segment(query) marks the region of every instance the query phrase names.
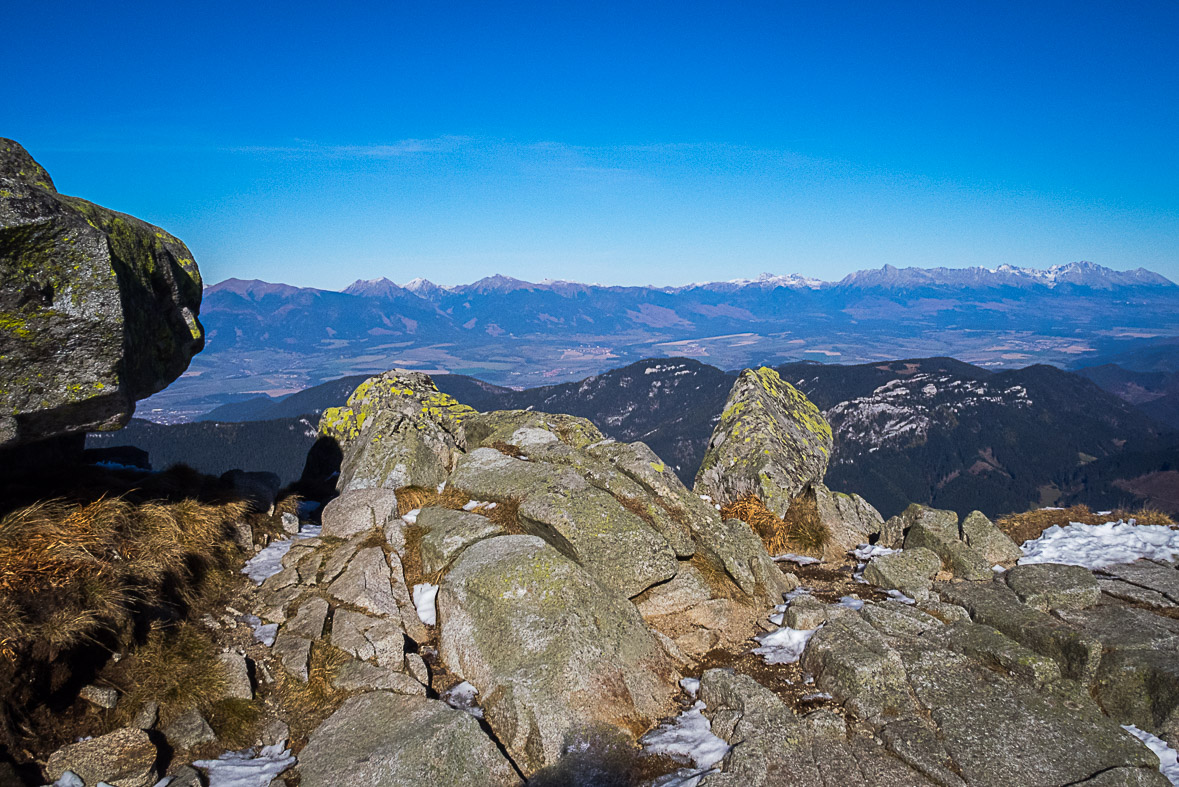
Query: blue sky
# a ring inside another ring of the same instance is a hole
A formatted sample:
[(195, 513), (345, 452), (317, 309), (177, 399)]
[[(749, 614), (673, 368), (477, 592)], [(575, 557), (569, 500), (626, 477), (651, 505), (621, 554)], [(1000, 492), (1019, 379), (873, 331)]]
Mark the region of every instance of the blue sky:
[(9, 3), (0, 133), (18, 139), (50, 172), (60, 189), (157, 223), (187, 241), (209, 282), (234, 276), (332, 288), (376, 276), (458, 283), (493, 274), (628, 284), (662, 284), (794, 272), (830, 279), (879, 265), (1049, 265), (1084, 259), (1117, 268), (1144, 266), (1179, 280), (1179, 1), (1128, 3), (588, 3), (177, 4)]

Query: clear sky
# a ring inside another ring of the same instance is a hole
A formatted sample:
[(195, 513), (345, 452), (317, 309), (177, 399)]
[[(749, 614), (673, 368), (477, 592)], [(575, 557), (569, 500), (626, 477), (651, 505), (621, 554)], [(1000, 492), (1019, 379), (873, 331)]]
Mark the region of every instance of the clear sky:
[(5, 5), (0, 135), (16, 138), (48, 169), (60, 189), (160, 224), (189, 243), (209, 283), (233, 276), (339, 289), (356, 278), (424, 276), (440, 283), (459, 283), (498, 273), (534, 280), (547, 277), (626, 284), (668, 284), (794, 272), (828, 279), (879, 265), (1049, 265), (1084, 259), (1117, 268), (1144, 266), (1179, 281), (1179, 1), (1035, 2), (579, 3), (178, 3), (12, 2)]

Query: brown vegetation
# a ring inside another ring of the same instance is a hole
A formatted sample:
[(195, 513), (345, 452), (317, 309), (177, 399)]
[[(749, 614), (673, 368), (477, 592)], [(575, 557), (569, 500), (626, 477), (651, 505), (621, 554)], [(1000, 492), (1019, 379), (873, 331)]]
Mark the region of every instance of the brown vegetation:
[(445, 487), (441, 493), (435, 489), (418, 486), (405, 486), (395, 490), (398, 509), (398, 516), (404, 516), (411, 511), (433, 506), (456, 510), (461, 510), (471, 499), (469, 495), (450, 487)]
[(1138, 524), (1149, 525), (1175, 525), (1174, 521), (1166, 514), (1156, 510), (1143, 508), (1135, 511), (1119, 510), (1103, 514), (1094, 513), (1086, 505), (1078, 505), (1061, 509), (1041, 509), (1018, 513), (1009, 514), (998, 519), (995, 524), (1017, 544), (1038, 538), (1047, 528), (1054, 526), (1065, 526), (1071, 523), (1094, 525), (1113, 521), (1134, 519)]
[(785, 519), (779, 517), (767, 508), (757, 495), (751, 494), (725, 505), (720, 512), (724, 519), (734, 518), (746, 522), (761, 539), (772, 556), (794, 551), (808, 553), (817, 553), (821, 551), (828, 535), (819, 518), (817, 507), (813, 499), (807, 496), (800, 496), (793, 501)]
[(488, 446), (504, 454), (516, 458), (526, 458), (525, 452), (516, 445), (507, 443), (503, 441), (494, 441)]

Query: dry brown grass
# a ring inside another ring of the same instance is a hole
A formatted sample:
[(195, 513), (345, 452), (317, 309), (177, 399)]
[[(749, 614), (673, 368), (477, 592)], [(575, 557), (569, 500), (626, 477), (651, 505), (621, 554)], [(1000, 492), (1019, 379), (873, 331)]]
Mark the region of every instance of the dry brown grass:
[(411, 511), (431, 506), (435, 506), (455, 510), (461, 510), (471, 499), (469, 495), (450, 487), (445, 488), (440, 494), (436, 489), (417, 486), (406, 486), (395, 490), (398, 507), (398, 516), (403, 516)]
[(614, 496), (625, 509), (642, 520), (650, 527), (658, 532), (654, 518), (646, 505), (641, 499), (619, 494), (614, 494)]
[(490, 508), (486, 505), (481, 505), (472, 511), (486, 517), (498, 525), (509, 535), (518, 535), (527, 534), (520, 521), (518, 511), (522, 501), (515, 498), (509, 498), (497, 503), (494, 508)]
[(1047, 528), (1054, 526), (1065, 526), (1074, 522), (1091, 525), (1101, 524), (1112, 521), (1134, 519), (1137, 523), (1145, 525), (1161, 525), (1174, 526), (1175, 522), (1166, 514), (1157, 510), (1144, 508), (1133, 511), (1125, 510), (1117, 510), (1107, 514), (1099, 514), (1092, 512), (1086, 505), (1077, 505), (1063, 509), (1041, 509), (1018, 513), (1009, 514), (998, 519), (995, 524), (1017, 544), (1038, 538)]
[(817, 506), (810, 496), (800, 496), (793, 501), (785, 519), (779, 517), (767, 508), (757, 495), (750, 494), (724, 506), (721, 511), (722, 518), (728, 519), (733, 518), (745, 521), (761, 539), (772, 556), (789, 552), (820, 553), (828, 535), (826, 529), (819, 520)]
[(128, 723), (144, 702), (155, 701), (161, 704), (161, 723), (165, 724), (188, 708), (197, 708), (207, 713), (224, 693), (227, 679), (216, 658), (221, 649), (214, 642), (211, 630), (196, 622), (184, 622), (176, 626), (158, 628), (150, 633), (146, 642), (132, 651), (110, 670), (108, 680), (119, 689), (122, 695), (118, 708), (119, 717)]
[(158, 601), (165, 588), (185, 596), (213, 563), (225, 559), (233, 547), (226, 535), (229, 524), (244, 515), (245, 503), (210, 505), (188, 500), (172, 503), (145, 503), (137, 505), (117, 497), (102, 497), (89, 503), (75, 504), (60, 500), (44, 501), (9, 513), (0, 522), (0, 650), (10, 655), (35, 642), (44, 644), (51, 654), (90, 637), (100, 630), (115, 630), (127, 623), (135, 602), (144, 600)]
[(316, 727), (336, 709), (347, 694), (333, 688), (331, 682), (339, 668), (351, 658), (345, 653), (322, 640), (312, 642), (307, 682), (303, 682), (280, 668), (275, 671), (276, 687), (281, 705), (285, 712), (284, 718), (290, 728), (292, 744), (301, 745)]

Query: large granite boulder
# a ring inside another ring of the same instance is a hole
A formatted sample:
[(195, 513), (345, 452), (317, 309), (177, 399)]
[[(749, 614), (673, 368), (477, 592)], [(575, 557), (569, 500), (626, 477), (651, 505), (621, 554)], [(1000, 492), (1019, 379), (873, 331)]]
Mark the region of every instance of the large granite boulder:
[(474, 685), (491, 729), (526, 776), (558, 760), (567, 748), (599, 724), (618, 728), (635, 737), (670, 711), (679, 675), (655, 638), (644, 625), (636, 607), (544, 541), (532, 536), (501, 536), (476, 542), (460, 554), (443, 580), (437, 599), (441, 658), (448, 669)]
[(518, 785), (521, 781), (509, 762), (472, 716), (441, 701), (420, 696), (374, 691), (351, 698), (316, 729), (299, 755), (298, 771), (303, 787), (334, 787), (342, 784), (399, 787), (406, 785)]
[(9, 448), (52, 437), (88, 431), (118, 429), (130, 419), (136, 402), (162, 389), (186, 369), (192, 356), (203, 348), (205, 334), (197, 318), (203, 287), (193, 255), (181, 241), (159, 228), (135, 218), (56, 191), (51, 178), (16, 141), (0, 138), (0, 448)]
[(831, 429), (816, 406), (770, 368), (743, 371), (732, 388), (697, 475), (694, 490), (699, 494), (708, 495), (714, 503), (723, 505), (754, 494), (777, 516), (784, 516), (792, 500), (810, 484), (821, 480), (826, 470), (833, 445)]
[(435, 487), (446, 479), (458, 455), (467, 446), (462, 422), (476, 412), (438, 390), (429, 376), (416, 372), (394, 370), (368, 379), (355, 389), (344, 406), (325, 410), (318, 426), (322, 437), (336, 440), (342, 455), (337, 488), (342, 492), (354, 489), (381, 488), (394, 489), (406, 486)]

